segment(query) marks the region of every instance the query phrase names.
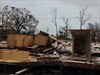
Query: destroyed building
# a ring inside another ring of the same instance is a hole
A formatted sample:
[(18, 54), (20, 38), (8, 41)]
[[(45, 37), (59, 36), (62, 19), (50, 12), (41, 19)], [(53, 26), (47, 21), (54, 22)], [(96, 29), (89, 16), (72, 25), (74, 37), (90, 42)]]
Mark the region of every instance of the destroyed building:
[[(28, 75), (30, 73), (34, 75), (34, 74), (37, 75), (41, 73), (41, 74), (46, 75), (65, 75), (67, 74), (72, 75), (71, 72), (75, 73), (75, 75), (80, 75), (79, 71), (80, 72), (82, 72), (82, 73), (91, 75), (91, 71), (93, 75), (97, 74), (98, 71), (98, 74), (100, 69), (99, 60), (99, 56), (94, 55), (94, 53), (98, 53), (93, 50), (91, 52), (91, 48), (90, 33), (92, 31), (88, 30), (71, 30), (71, 31), (73, 38), (73, 42), (65, 42), (54, 37), (44, 32), (40, 31), (40, 33), (36, 35), (20, 34), (11, 34), (7, 35), (7, 41), (2, 41), (0, 44), (0, 59), (1, 67), (5, 67), (2, 69), (0, 69), (1, 71), (1, 73), (5, 73), (5, 69), (6, 71), (6, 73), (14, 74), (16, 75), (23, 74), (27, 73)], [(10, 66), (10, 70), (8, 69)], [(86, 72), (86, 73), (84, 72), (85, 70)], [(94, 44), (93, 45), (94, 47)], [(100, 49), (100, 46), (99, 47)]]

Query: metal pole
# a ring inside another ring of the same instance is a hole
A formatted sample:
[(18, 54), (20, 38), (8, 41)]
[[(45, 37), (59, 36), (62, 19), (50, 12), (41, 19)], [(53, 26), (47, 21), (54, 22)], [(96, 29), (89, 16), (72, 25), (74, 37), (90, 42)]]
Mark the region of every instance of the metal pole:
[(18, 71), (13, 75), (18, 75), (30, 69), (31, 68), (27, 68), (23, 69), (19, 71)]

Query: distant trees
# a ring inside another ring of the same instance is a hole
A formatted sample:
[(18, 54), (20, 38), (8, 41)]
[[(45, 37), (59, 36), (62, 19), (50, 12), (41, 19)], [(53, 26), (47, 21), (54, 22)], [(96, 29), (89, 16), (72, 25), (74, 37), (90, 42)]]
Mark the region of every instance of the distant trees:
[(27, 30), (28, 33), (32, 32), (30, 33), (34, 33), (36, 29), (36, 27), (39, 22), (30, 12), (31, 11), (29, 11), (25, 8), (19, 8), (13, 7), (5, 6), (2, 11), (2, 16), (3, 14), (2, 18), (3, 16), (3, 22), (10, 26), (12, 28), (18, 33), (21, 33), (23, 29), (26, 33)]
[(82, 29), (82, 26), (86, 24), (86, 22), (90, 20), (91, 19), (91, 15), (86, 13), (87, 8), (88, 7), (84, 8), (79, 12), (79, 17), (78, 17), (80, 24), (80, 29)]
[(93, 23), (89, 23), (87, 28), (92, 30), (92, 35), (91, 33), (92, 37), (92, 41), (95, 42), (97, 40), (99, 40), (100, 42), (100, 24), (96, 22), (95, 23), (91, 24)]

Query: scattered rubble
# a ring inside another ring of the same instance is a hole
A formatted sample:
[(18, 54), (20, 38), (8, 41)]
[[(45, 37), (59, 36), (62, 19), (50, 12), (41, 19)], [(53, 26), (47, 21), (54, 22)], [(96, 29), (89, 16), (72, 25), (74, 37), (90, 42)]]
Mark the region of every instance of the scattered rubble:
[[(61, 40), (56, 39), (55, 37), (51, 36), (48, 34), (44, 32), (40, 31), (40, 33), (36, 35), (32, 35), (18, 34), (12, 34), (8, 35), (7, 40), (7, 42), (5, 41), (0, 42), (0, 62), (45, 62), (56, 61), (60, 61), (65, 62), (70, 59), (76, 61), (76, 59), (72, 58), (74, 59), (71, 59), (72, 54), (73, 56), (72, 47), (72, 43), (70, 42), (65, 42)], [(96, 53), (100, 53), (100, 44), (91, 44), (91, 53), (92, 55)], [(81, 60), (79, 61), (84, 61), (85, 59), (81, 58), (84, 56), (80, 56), (80, 59), (79, 57), (78, 61)], [(93, 60), (95, 59), (93, 59), (92, 63), (94, 61), (98, 59)], [(85, 56), (83, 57), (85, 58)]]
[(90, 51), (100, 53), (100, 44), (98, 43), (96, 44), (91, 44), (92, 48), (92, 50)]
[[(67, 43), (64, 42), (55, 38), (56, 37), (51, 36), (48, 34), (44, 32), (40, 31), (40, 33), (34, 36), (34, 35), (17, 34), (9, 34), (7, 38), (7, 42), (5, 41), (0, 42), (0, 48), (4, 50), (0, 50), (0, 59), (6, 62), (16, 62), (14, 61), (18, 62), (33, 61), (46, 61), (44, 60), (49, 61), (60, 61), (60, 59), (61, 55), (68, 56), (69, 56), (73, 53), (70, 51), (72, 51), (70, 48), (70, 50), (66, 48), (70, 46), (71, 47), (71, 44), (69, 42)], [(13, 55), (13, 59), (12, 57)]]

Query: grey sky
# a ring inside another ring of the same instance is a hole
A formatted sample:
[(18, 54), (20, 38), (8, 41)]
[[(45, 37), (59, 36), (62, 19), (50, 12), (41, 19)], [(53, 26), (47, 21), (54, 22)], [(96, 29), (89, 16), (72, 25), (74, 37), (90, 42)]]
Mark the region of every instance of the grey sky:
[[(57, 7), (58, 11), (58, 18), (57, 20), (59, 28), (61, 26), (65, 26), (65, 25), (61, 19), (60, 20), (61, 15), (63, 17), (68, 17), (70, 18), (69, 21), (71, 28), (79, 28), (80, 24), (79, 26), (79, 22), (77, 18), (79, 16), (79, 12), (81, 9), (86, 7), (87, 6), (88, 6), (87, 13), (91, 14), (92, 16), (91, 20), (89, 22), (95, 23), (93, 22), (99, 22), (100, 24), (100, 0), (2, 0), (0, 1), (1, 3), (1, 7), (5, 6), (6, 5), (13, 6), (21, 8), (26, 8), (32, 12), (32, 13), (39, 21), (38, 29), (41, 30), (46, 31), (47, 26), (49, 29), (49, 33), (54, 34), (55, 34), (55, 26), (52, 22), (51, 8), (56, 7)], [(85, 25), (85, 29), (86, 27), (88, 25)]]

